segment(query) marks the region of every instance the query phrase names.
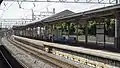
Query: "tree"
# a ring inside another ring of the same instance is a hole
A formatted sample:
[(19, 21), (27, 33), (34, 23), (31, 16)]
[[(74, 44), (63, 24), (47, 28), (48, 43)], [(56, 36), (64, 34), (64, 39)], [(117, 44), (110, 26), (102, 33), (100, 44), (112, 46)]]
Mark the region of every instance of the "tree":
[(74, 34), (75, 30), (75, 28), (73, 24), (71, 24), (70, 27), (69, 33), (72, 34)]
[(96, 25), (94, 21), (90, 21), (88, 25), (88, 34), (91, 35), (96, 35)]

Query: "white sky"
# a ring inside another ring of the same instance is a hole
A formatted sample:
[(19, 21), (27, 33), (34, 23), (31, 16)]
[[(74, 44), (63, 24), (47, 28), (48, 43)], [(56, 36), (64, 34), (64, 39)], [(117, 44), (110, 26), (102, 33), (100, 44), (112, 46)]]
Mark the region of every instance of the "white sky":
[[(82, 12), (87, 10), (103, 7), (108, 5), (100, 4), (87, 4), (83, 3), (85, 4), (79, 3), (49, 3), (51, 2), (47, 3), (43, 2), (45, 3), (38, 2), (40, 3), (35, 3), (36, 6), (33, 8), (35, 12), (38, 11), (36, 12), (46, 11), (47, 6), (48, 8), (49, 9), (47, 10), (52, 11), (53, 8), (55, 8), (57, 14), (59, 12), (67, 9), (72, 11), (75, 12)], [(22, 3), (21, 7), (26, 9), (20, 9), (17, 2), (5, 2), (5, 5), (6, 3), (8, 8), (9, 6), (8, 10), (4, 9), (4, 2), (3, 2), (0, 8), (1, 9), (3, 9), (1, 10), (0, 11), (0, 16), (2, 16), (2, 18), (19, 18), (29, 15), (27, 16), (31, 16), (31, 10), (29, 10), (33, 7), (33, 3), (25, 3), (27, 2)], [(7, 10), (4, 12), (3, 14), (3, 10), (5, 10)], [(2, 14), (4, 15), (1, 15)]]
[[(83, 3), (85, 4), (81, 3), (52, 3), (48, 2), (50, 3), (46, 2), (41, 2), (35, 3), (35, 7), (33, 8), (33, 3), (28, 2), (30, 3), (25, 2), (24, 1), (21, 5), (22, 8), (26, 8), (24, 9), (20, 9), (17, 2), (3, 2), (0, 7), (0, 18), (31, 18), (31, 16), (32, 14), (30, 9), (32, 8), (34, 9), (34, 11), (38, 13), (44, 11), (48, 11), (46, 9), (48, 6), (48, 10), (51, 11), (52, 11), (53, 8), (55, 8), (55, 12), (57, 13), (63, 11), (67, 9), (77, 13), (80, 12), (81, 12), (93, 9), (102, 7), (107, 6), (110, 4), (103, 5), (105, 4), (89, 4)], [(5, 4), (6, 6), (8, 8), (5, 8)]]

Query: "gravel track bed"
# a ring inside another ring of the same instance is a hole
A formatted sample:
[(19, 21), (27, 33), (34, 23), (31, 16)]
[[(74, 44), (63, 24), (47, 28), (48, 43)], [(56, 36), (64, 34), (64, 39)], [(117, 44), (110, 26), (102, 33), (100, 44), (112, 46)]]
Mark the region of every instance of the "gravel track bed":
[(2, 41), (4, 45), (12, 54), (16, 59), (18, 59), (23, 63), (28, 66), (30, 67), (28, 68), (58, 68), (58, 67), (54, 65), (48, 64), (39, 58), (36, 57), (32, 55), (29, 54), (31, 53), (28, 53), (19, 48), (18, 48), (7, 41), (5, 40), (7, 39), (3, 38)]

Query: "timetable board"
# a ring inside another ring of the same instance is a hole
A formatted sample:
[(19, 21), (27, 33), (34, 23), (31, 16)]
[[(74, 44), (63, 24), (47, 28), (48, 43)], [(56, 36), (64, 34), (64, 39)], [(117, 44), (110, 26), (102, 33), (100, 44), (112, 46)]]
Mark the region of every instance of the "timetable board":
[(96, 43), (101, 46), (104, 46), (105, 42), (105, 24), (103, 23), (97, 23), (96, 26)]

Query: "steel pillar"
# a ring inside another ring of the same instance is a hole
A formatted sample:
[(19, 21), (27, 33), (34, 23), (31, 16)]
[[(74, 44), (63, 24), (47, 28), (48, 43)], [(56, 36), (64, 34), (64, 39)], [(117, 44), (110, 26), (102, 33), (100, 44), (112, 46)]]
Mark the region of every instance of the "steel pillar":
[(116, 17), (115, 22), (115, 46), (116, 48), (120, 48), (120, 13), (116, 13), (115, 16)]

